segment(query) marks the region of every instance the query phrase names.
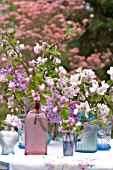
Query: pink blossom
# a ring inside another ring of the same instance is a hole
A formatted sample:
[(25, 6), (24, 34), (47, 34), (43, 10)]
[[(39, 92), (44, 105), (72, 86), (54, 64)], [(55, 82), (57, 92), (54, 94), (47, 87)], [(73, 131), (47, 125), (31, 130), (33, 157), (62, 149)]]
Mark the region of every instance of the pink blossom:
[(47, 76), (46, 81), (47, 85), (50, 87), (54, 85), (54, 82), (52, 78), (48, 77)]
[(45, 88), (45, 84), (42, 84), (38, 86), (39, 91), (40, 90), (44, 90)]
[(40, 52), (39, 47), (40, 47), (38, 43), (37, 42), (35, 47), (34, 45), (34, 50), (35, 54), (39, 54)]
[(3, 56), (2, 60), (4, 63), (8, 61), (8, 59), (4, 57)]
[(26, 83), (29, 83), (30, 82), (30, 78), (28, 77), (26, 77), (25, 80)]
[(15, 83), (14, 82), (10, 82), (8, 86), (8, 90), (10, 91), (14, 91), (15, 89)]
[(69, 99), (64, 96), (62, 96), (60, 100), (61, 100), (61, 102), (65, 103), (69, 102)]
[(45, 42), (43, 42), (42, 45), (44, 48), (46, 47), (47, 43)]
[(29, 65), (30, 66), (34, 66), (36, 61), (34, 60), (30, 61), (28, 61)]
[(0, 102), (3, 103), (4, 103), (4, 99), (2, 95), (0, 95)]

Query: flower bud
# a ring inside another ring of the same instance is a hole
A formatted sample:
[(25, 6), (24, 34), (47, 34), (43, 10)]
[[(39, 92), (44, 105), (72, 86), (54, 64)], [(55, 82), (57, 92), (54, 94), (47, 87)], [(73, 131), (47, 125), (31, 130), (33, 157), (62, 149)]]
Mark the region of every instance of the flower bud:
[(23, 50), (25, 46), (24, 44), (20, 44), (20, 49)]
[(7, 58), (3, 57), (2, 60), (4, 63), (8, 61)]
[(56, 107), (58, 106), (54, 107), (53, 112), (54, 113), (56, 113), (58, 111), (58, 107)]
[(47, 43), (45, 42), (43, 42), (42, 45), (44, 48), (46, 47)]

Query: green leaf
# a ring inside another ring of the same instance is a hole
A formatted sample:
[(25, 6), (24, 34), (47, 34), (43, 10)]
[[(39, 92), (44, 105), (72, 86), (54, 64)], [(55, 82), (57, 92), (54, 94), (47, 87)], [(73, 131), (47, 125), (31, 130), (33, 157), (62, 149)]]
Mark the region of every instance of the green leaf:
[(21, 93), (16, 93), (15, 95), (17, 100), (20, 101), (22, 98), (20, 94)]
[(63, 108), (60, 112), (60, 115), (62, 119), (67, 120), (69, 119), (68, 109), (67, 108)]
[(34, 75), (33, 80), (39, 82), (40, 81), (40, 77), (36, 76), (35, 77)]
[(68, 25), (66, 28), (66, 35), (65, 33), (66, 36), (69, 35), (75, 34), (75, 31), (76, 27), (70, 28)]
[(7, 51), (13, 49), (11, 46), (7, 46), (5, 50)]
[(1, 84), (2, 89), (4, 90), (8, 87), (7, 86), (6, 82), (5, 82)]
[(92, 124), (100, 124), (100, 120), (92, 120), (92, 122), (91, 120)]
[[(15, 39), (10, 39), (7, 41), (15, 46), (17, 45), (17, 40)], [(11, 34), (10, 34), (11, 36), (13, 35)]]
[(11, 76), (7, 76), (8, 81), (9, 80), (13, 80), (14, 78), (14, 77), (10, 75)]
[(54, 104), (57, 106), (58, 106), (58, 102), (60, 101), (56, 100), (55, 100)]
[(90, 83), (86, 81), (84, 82), (87, 87), (88, 85), (89, 87)]
[(51, 66), (56, 67), (58, 65), (52, 62), (53, 61), (48, 61), (48, 66)]
[(6, 30), (6, 25), (3, 25), (2, 28), (4, 30)]
[(17, 67), (15, 63), (12, 63), (13, 66), (16, 71)]
[(60, 52), (53, 50), (48, 50), (47, 52), (53, 55), (54, 56), (60, 56), (62, 54)]
[(44, 92), (45, 95), (52, 97), (52, 93), (49, 91)]
[(107, 116), (106, 117), (106, 118), (110, 118), (111, 117), (113, 113), (111, 109), (110, 110)]
[(91, 100), (91, 101), (95, 101), (98, 96), (99, 95), (95, 93), (92, 97)]
[(7, 92), (7, 96), (11, 96), (12, 94), (12, 92)]
[(16, 32), (16, 31), (15, 29), (12, 33), (12, 36), (15, 36)]
[(36, 76), (38, 77), (42, 77), (42, 72), (36, 72)]
[(10, 65), (10, 61), (9, 61), (4, 64), (6, 66)]
[(14, 60), (14, 62), (16, 62), (20, 63), (21, 61), (22, 60), (17, 57), (15, 57)]
[(108, 79), (107, 84), (111, 85), (113, 82), (113, 80), (109, 80)]
[(69, 105), (69, 103), (65, 103), (67, 104), (64, 104), (64, 108), (67, 108)]
[(34, 82), (30, 82), (29, 85), (29, 87), (33, 88), (31, 89), (36, 89), (36, 84), (35, 86)]
[(40, 100), (40, 101), (42, 105), (46, 105), (46, 99), (43, 95)]
[(101, 129), (104, 130), (106, 129), (106, 124), (105, 124), (101, 126)]
[(96, 102), (97, 102), (101, 100), (102, 100), (102, 96), (100, 95), (98, 95), (96, 99), (95, 98)]
[(44, 64), (45, 65), (41, 65), (38, 67), (42, 70), (46, 70), (47, 68), (48, 67)]
[(85, 91), (84, 88), (80, 88), (80, 92), (85, 95)]
[(110, 102), (111, 98), (109, 95), (104, 95), (104, 97), (106, 100), (106, 102)]

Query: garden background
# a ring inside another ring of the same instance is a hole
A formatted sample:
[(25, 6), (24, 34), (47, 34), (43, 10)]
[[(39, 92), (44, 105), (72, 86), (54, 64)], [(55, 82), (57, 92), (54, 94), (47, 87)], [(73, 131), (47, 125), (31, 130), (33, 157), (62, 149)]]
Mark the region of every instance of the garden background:
[[(58, 41), (63, 38), (67, 26), (72, 27), (76, 27), (76, 34), (68, 39), (59, 46), (58, 45), (59, 50), (62, 54), (62, 64), (67, 70), (70, 74), (74, 72), (74, 69), (80, 66), (84, 68), (89, 68), (93, 69), (98, 76), (98, 80), (104, 79), (107, 80), (108, 78), (106, 72), (113, 63), (113, 0), (52, 0), (18, 0), (0, 0), (0, 28), (4, 25), (9, 29), (16, 28), (16, 38), (20, 40), (20, 42), (26, 44), (23, 53), (24, 59), (27, 60), (34, 58), (33, 48), (36, 43), (41, 43), (45, 41), (49, 43), (53, 43)], [(9, 111), (5, 105), (0, 105), (0, 120), (4, 118)], [(2, 48), (0, 48), (0, 52), (2, 56)], [(0, 62), (0, 67), (2, 67), (1, 60)]]

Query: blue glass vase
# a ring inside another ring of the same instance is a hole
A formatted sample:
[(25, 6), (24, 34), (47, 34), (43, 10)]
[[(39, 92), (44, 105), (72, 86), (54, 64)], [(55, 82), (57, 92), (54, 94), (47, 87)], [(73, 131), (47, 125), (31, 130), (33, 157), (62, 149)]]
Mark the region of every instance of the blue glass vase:
[(18, 129), (19, 138), (19, 142), (18, 147), (21, 149), (25, 149), (25, 138), (24, 129), (25, 127), (23, 126), (25, 126), (23, 122), (22, 124), (22, 128)]
[(106, 129), (104, 130), (101, 129), (101, 125), (98, 125), (97, 128), (98, 129), (97, 134), (97, 149), (100, 150), (110, 150), (111, 146), (110, 146), (111, 132), (112, 127), (112, 123), (110, 120), (107, 122)]
[(92, 153), (97, 151), (97, 127), (95, 125), (91, 124), (86, 124), (83, 129), (82, 132), (82, 134), (81, 135), (77, 133), (75, 133), (75, 151), (78, 152)]
[(48, 139), (47, 143), (49, 144), (51, 140), (51, 136), (48, 132), (47, 141)]
[(63, 135), (63, 155), (66, 156), (73, 156), (73, 150), (74, 138), (74, 134), (70, 133), (66, 133), (64, 134)]

